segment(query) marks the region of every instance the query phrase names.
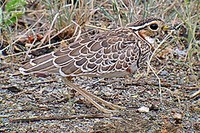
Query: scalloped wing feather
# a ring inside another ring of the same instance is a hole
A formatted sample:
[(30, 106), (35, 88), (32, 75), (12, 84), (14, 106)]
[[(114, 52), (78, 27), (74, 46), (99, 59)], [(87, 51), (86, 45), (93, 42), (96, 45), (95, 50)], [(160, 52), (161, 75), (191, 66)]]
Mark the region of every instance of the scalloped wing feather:
[[(25, 74), (34, 73), (60, 73), (63, 77), (72, 76), (105, 76), (109, 74), (113, 76), (123, 76), (128, 74), (127, 70), (132, 64), (136, 65), (140, 55), (140, 50), (136, 42), (138, 39), (137, 35), (135, 34), (127, 28), (118, 28), (120, 29), (113, 30), (108, 32), (102, 33), (92, 38), (81, 39), (69, 45), (68, 48), (62, 49), (52, 53), (45, 55), (39, 57), (30, 61), (29, 63), (25, 64), (23, 68), (20, 68), (20, 71)], [(141, 43), (145, 43), (141, 39)]]

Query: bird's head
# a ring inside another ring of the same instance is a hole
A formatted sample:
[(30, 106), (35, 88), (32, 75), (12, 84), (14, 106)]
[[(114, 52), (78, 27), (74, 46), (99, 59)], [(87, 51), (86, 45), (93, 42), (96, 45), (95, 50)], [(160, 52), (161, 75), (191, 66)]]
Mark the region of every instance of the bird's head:
[(148, 19), (144, 19), (140, 21), (138, 21), (134, 23), (128, 24), (127, 27), (129, 28), (140, 37), (149, 43), (152, 44), (154, 43), (157, 36), (159, 36), (164, 30), (164, 32), (168, 30), (168, 26), (166, 26), (162, 20), (158, 18), (146, 18)]

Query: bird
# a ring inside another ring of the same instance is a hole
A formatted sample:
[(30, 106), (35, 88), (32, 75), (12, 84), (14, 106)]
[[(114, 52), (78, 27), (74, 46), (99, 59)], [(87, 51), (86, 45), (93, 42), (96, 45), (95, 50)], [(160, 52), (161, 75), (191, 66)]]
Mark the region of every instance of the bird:
[(25, 75), (38, 73), (57, 74), (62, 77), (65, 84), (76, 91), (91, 103), (98, 109), (102, 112), (107, 113), (111, 113), (120, 110), (126, 109), (126, 107), (119, 106), (105, 100), (83, 89), (77, 85), (71, 82), (70, 78), (79, 76), (94, 77), (110, 78), (117, 77), (123, 77), (134, 74), (137, 69), (144, 65), (151, 55), (154, 49), (155, 41), (158, 36), (164, 31), (168, 29), (163, 20), (159, 18), (150, 17), (148, 18), (142, 19), (132, 23), (127, 24), (125, 27), (120, 27), (99, 33), (92, 36), (81, 38), (81, 37), (77, 40), (70, 44), (65, 48), (61, 48), (50, 53), (42, 55), (38, 57), (32, 59), (28, 62), (19, 68), (20, 72)]

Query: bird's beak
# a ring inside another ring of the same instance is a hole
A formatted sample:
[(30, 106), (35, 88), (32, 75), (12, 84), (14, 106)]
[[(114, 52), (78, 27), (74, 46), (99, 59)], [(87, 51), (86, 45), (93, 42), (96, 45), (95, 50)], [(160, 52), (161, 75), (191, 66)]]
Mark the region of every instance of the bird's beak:
[(171, 28), (169, 26), (165, 25), (162, 27), (163, 32), (164, 31), (167, 31)]

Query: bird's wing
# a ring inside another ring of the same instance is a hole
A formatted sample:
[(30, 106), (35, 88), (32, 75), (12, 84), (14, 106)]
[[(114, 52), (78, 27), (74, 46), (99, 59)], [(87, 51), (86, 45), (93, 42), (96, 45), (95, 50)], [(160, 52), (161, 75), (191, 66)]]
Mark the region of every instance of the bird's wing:
[(30, 60), (31, 61), (19, 69), (23, 74), (38, 73), (59, 73), (63, 76), (80, 76), (84, 75), (99, 76), (102, 74), (115, 72), (126, 71), (130, 67), (133, 62), (137, 62), (138, 58), (139, 58), (140, 50), (137, 44), (137, 36), (128, 29), (126, 28), (119, 28), (121, 29), (112, 30), (108, 32), (101, 33), (93, 37), (89, 38), (81, 39), (69, 45), (67, 48), (58, 50), (59, 51), (54, 52), (38, 57), (34, 59)]

